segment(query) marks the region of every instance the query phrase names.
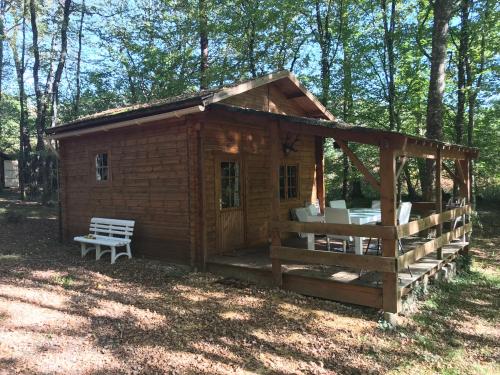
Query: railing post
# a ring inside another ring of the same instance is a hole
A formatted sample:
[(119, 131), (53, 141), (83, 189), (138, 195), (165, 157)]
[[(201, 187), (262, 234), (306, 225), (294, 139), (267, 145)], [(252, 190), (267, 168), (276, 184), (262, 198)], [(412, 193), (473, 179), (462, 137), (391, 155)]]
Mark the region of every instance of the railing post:
[[(460, 191), (462, 198), (465, 198), (466, 202), (466, 206), (471, 204), (471, 183), (470, 162), (469, 158), (464, 160), (459, 160), (462, 169), (464, 181), (463, 187)], [(463, 218), (463, 226), (470, 221), (470, 213), (464, 213)], [(463, 242), (468, 242), (470, 239), (470, 235), (464, 233), (463, 238)], [(463, 247), (463, 254), (468, 254), (469, 247), (468, 245)]]
[[(436, 210), (438, 214), (442, 214), (442, 193), (441, 188), (442, 166), (442, 153), (441, 148), (438, 147), (436, 155), (435, 183), (435, 194)], [(442, 221), (440, 219), (440, 223), (436, 227), (436, 238), (438, 238), (442, 235), (443, 225)], [(437, 259), (443, 260), (442, 247), (437, 248)]]
[[(396, 189), (396, 167), (395, 150), (381, 146), (380, 151), (380, 181), (381, 187), (380, 191), (381, 205), (381, 217), (383, 225), (396, 227), (396, 201), (395, 197)], [(383, 306), (384, 312), (390, 314), (398, 313), (401, 308), (400, 292), (398, 282), (398, 273), (397, 272), (383, 272)], [(384, 257), (391, 257), (395, 258), (397, 263), (397, 251), (398, 245), (396, 239), (382, 239), (382, 252)]]
[(325, 195), (324, 191), (325, 187), (324, 182), (324, 137), (315, 136), (315, 162), (316, 184), (316, 195), (319, 202), (321, 212), (324, 213), (325, 205)]
[[(271, 222), (278, 222), (280, 219), (280, 202), (279, 179), (279, 172), (281, 160), (281, 144), (279, 130), (279, 122), (270, 124), (269, 142), (271, 151), (270, 176), (270, 185), (272, 193), (271, 202), (271, 214), (270, 216)], [(275, 284), (280, 287), (282, 286), (282, 264), (280, 259), (272, 258), (272, 273)], [(273, 246), (281, 246), (281, 241), (279, 229), (270, 226), (271, 244), (271, 253)]]

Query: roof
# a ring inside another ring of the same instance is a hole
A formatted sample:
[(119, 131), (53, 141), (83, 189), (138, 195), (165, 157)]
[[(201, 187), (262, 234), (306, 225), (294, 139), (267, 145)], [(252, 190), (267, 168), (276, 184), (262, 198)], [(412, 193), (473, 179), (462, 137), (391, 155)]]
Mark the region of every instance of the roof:
[[(391, 131), (348, 124), (334, 117), (308, 90), (303, 87), (293, 74), (287, 71), (280, 71), (255, 79), (238, 82), (232, 85), (189, 93), (147, 103), (112, 109), (80, 118), (62, 125), (47, 129), (46, 132), (52, 140), (122, 127), (141, 124), (168, 118), (178, 117), (210, 110), (219, 110), (237, 112), (252, 115), (265, 116), (279, 120), (283, 123), (284, 129), (288, 126), (292, 126), (291, 130), (318, 136), (387, 147), (393, 142), (408, 155), (422, 156), (422, 152), (427, 152), (426, 157), (433, 158), (437, 149), (443, 150), (443, 157), (455, 158), (460, 157), (477, 157), (478, 149), (457, 145)], [(280, 88), (288, 99), (294, 100), (297, 105), (305, 105), (310, 109), (314, 109), (310, 117), (304, 117), (281, 114), (260, 110), (240, 107), (223, 103), (223, 100), (250, 90), (274, 82), (279, 84)]]
[(83, 128), (97, 127), (121, 121), (129, 121), (150, 116), (155, 116), (173, 111), (177, 111), (198, 106), (204, 106), (221, 101), (230, 97), (267, 84), (278, 81), (288, 81), (288, 84), (295, 89), (294, 99), (300, 98), (309, 102), (316, 110), (316, 116), (328, 119), (333, 119), (334, 117), (289, 71), (278, 71), (258, 78), (242, 81), (216, 88), (187, 93), (180, 95), (150, 102), (118, 108), (109, 109), (105, 111), (82, 117), (59, 126), (53, 127), (46, 130), (47, 134), (52, 135)]

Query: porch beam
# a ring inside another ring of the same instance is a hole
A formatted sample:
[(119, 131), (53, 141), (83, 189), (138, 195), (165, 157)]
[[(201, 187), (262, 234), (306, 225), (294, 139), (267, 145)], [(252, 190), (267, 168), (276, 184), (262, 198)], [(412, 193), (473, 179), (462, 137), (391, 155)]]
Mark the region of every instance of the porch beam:
[(404, 155), (400, 158), (400, 163), (397, 170), (396, 176), (396, 180), (399, 180), (399, 178), (402, 172), (407, 161), (407, 157), (408, 156)]
[(289, 261), (330, 266), (340, 266), (379, 272), (397, 272), (396, 259), (370, 255), (362, 255), (338, 253), (327, 251), (317, 250), (313, 251), (305, 249), (290, 247), (276, 247), (272, 246), (270, 254), (271, 258)]
[[(380, 172), (381, 184), (380, 188), (381, 208), (381, 213), (382, 225), (387, 226), (396, 226), (396, 166), (395, 153), (394, 149), (388, 148), (380, 148)], [(398, 280), (398, 274), (394, 272), (384, 272), (382, 276), (383, 278), (383, 309), (387, 314), (398, 313), (401, 309), (401, 301)], [(394, 239), (382, 239), (382, 256), (397, 258), (397, 241)]]
[(455, 160), (455, 164), (457, 172), (458, 172), (458, 176), (463, 183), (466, 184), (466, 180), (464, 174), (464, 170), (463, 172), (462, 166), (459, 160)]
[(351, 161), (364, 176), (366, 179), (374, 189), (380, 192), (380, 184), (376, 178), (369, 171), (362, 162), (352, 151), (343, 140), (335, 139), (335, 141), (341, 148), (344, 153), (348, 156)]
[(463, 179), (462, 179), (458, 176), (444, 163), (442, 163), (442, 167), (450, 176), (453, 179), (459, 183), (461, 189), (465, 189), (465, 183)]

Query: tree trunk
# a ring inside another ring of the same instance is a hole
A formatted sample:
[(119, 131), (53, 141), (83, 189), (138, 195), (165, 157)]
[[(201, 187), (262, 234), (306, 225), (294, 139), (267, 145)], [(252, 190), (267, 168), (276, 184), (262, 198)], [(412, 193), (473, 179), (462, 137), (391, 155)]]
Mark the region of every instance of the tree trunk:
[[(474, 134), (475, 120), (475, 112), (477, 96), (481, 88), (485, 63), (486, 39), (485, 27), (484, 26), (487, 22), (489, 18), (491, 6), (490, 2), (487, 1), (484, 11), (481, 30), (480, 54), (480, 58), (478, 70), (479, 71), (475, 86), (474, 88), (474, 79), (472, 69), (470, 55), (467, 53), (465, 61), (466, 75), (466, 84), (469, 89), (468, 104), (467, 144), (469, 147), (473, 147), (474, 143), (473, 132)], [(476, 203), (476, 182), (474, 170), (474, 163), (472, 159), (469, 162), (469, 171), (472, 181), (471, 185), (472, 189), (472, 204), (475, 209)]]
[[(443, 98), (445, 87), (445, 67), (448, 29), (448, 23), (451, 16), (453, 0), (435, 0), (434, 5), (434, 20), (432, 38), (431, 68), (427, 104), (426, 133), (427, 138), (438, 140), (442, 140), (443, 132)], [(431, 200), (433, 196), (433, 185), (435, 164), (434, 160), (426, 159), (426, 171), (424, 180), (423, 193), (425, 200)]]
[[(36, 114), (35, 127), (37, 138), (36, 150), (41, 152), (44, 148), (43, 139), (43, 134), (45, 126), (45, 106), (43, 93), (40, 87), (39, 77), (40, 63), (40, 58), (38, 38), (38, 30), (35, 0), (30, 0), (30, 15), (32, 32), (33, 54), (33, 79), (36, 101)], [(39, 168), (39, 163), (37, 163), (37, 167)]]
[(208, 78), (207, 74), (208, 68), (208, 28), (208, 18), (207, 11), (206, 0), (199, 0), (198, 7), (199, 5), (199, 27), (200, 49), (200, 89), (208, 89)]
[[(465, 116), (466, 92), (466, 80), (465, 73), (467, 56), (469, 47), (468, 46), (469, 37), (468, 32), (468, 28), (470, 0), (461, 0), (460, 7), (461, 24), (460, 39), (458, 50), (457, 69), (457, 110), (454, 123), (455, 133), (455, 144), (461, 144), (463, 140), (463, 135)], [(453, 196), (456, 197), (458, 192), (458, 185), (457, 181), (454, 181), (453, 192)], [(456, 169), (456, 174), (459, 174)]]
[(248, 57), (249, 69), (253, 78), (257, 78), (256, 60), (255, 55), (256, 33), (255, 27), (256, 28), (255, 22), (253, 18), (252, 17), (249, 21), (249, 27), (248, 34), (249, 32), (248, 49)]
[(24, 83), (26, 43), (26, 30), (27, 0), (23, 0), (22, 30), (22, 35), (21, 56), (19, 57), (16, 41), (17, 41), (17, 25), (14, 29), (14, 33), (10, 40), (10, 44), (15, 67), (19, 93), (20, 116), (19, 123), (19, 162), (18, 166), (19, 170), (19, 178), (20, 198), (25, 200), (26, 194), (26, 188), (29, 184), (30, 180), (29, 165), (30, 165), (29, 160), (31, 149), (28, 122), (28, 117), (27, 100)]
[(322, 14), (320, 1), (316, 0), (315, 4), (316, 32), (316, 38), (320, 48), (321, 58), (320, 57), (321, 71), (321, 92), (320, 101), (324, 106), (328, 106), (330, 98), (331, 74), (331, 50), (332, 34), (330, 30), (331, 26), (330, 22), (332, 10), (332, 2), (328, 1), (327, 9), (324, 15)]
[(396, 10), (396, 0), (391, 0), (391, 10), (390, 19), (388, 21), (386, 0), (382, 0), (381, 4), (383, 12), (384, 34), (384, 53), (387, 59), (387, 65), (384, 60), (384, 68), (387, 79), (388, 93), (389, 126), (390, 130), (395, 130), (397, 126), (396, 103), (396, 97), (395, 74), (396, 70), (395, 63), (394, 41)]
[(59, 92), (59, 86), (61, 79), (63, 70), (65, 65), (67, 54), (67, 48), (68, 40), (67, 35), (69, 23), (70, 12), (71, 4), (71, 0), (65, 0), (64, 4), (63, 13), (63, 18), (61, 28), (61, 42), (60, 53), (58, 62), (56, 70), (54, 76), (54, 80), (52, 86), (51, 104), (52, 116), (52, 121), (51, 125), (53, 128), (56, 124), (57, 118), (57, 111)]
[[(3, 80), (4, 54), (5, 26), (4, 25), (6, 5), (5, 0), (0, 0), (0, 139), (2, 138), (3, 126), (3, 115), (1, 112), (2, 108)], [(2, 186), (2, 182), (0, 180), (0, 190)]]
[[(341, 10), (341, 23), (342, 27), (341, 34), (341, 39), (343, 51), (342, 72), (343, 70), (343, 119), (347, 122), (351, 122), (353, 113), (353, 99), (352, 76), (352, 54), (350, 42), (349, 16), (348, 9), (348, 4), (346, 1)], [(350, 165), (348, 157), (344, 152), (342, 158), (343, 165), (342, 174), (342, 196), (344, 200), (348, 200), (350, 190), (349, 183)]]
[(80, 21), (78, 35), (78, 46), (76, 66), (76, 92), (73, 105), (73, 117), (76, 118), (79, 116), (80, 109), (81, 89), (81, 60), (82, 46), (83, 28), (85, 12), (85, 0), (82, 0)]

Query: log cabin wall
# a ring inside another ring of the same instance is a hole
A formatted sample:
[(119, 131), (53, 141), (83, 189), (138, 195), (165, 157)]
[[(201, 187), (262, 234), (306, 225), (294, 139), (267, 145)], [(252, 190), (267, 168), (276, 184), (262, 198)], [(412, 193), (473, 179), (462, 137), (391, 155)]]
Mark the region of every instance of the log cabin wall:
[[(217, 213), (219, 208), (216, 196), (217, 184), (216, 164), (225, 154), (238, 156), (242, 162), (244, 173), (242, 181), (242, 202), (244, 206), (245, 224), (245, 247), (267, 244), (269, 239), (268, 224), (271, 212), (271, 198), (270, 167), (269, 120), (262, 117), (249, 116), (242, 114), (234, 114), (229, 115), (216, 111), (208, 112), (204, 125), (204, 161), (206, 212), (205, 218), (207, 241), (207, 256), (224, 252), (218, 246)], [(281, 165), (297, 165), (299, 172), (299, 192), (298, 197), (294, 199), (281, 201), (280, 206), (281, 219), (287, 219), (291, 208), (304, 206), (304, 202), (316, 201), (315, 161), (315, 136), (300, 135), (294, 146), (297, 152), (291, 152), (287, 157), (282, 153)], [(280, 134), (282, 144), (288, 137), (289, 141), (295, 139), (295, 135), (284, 132)]]
[[(142, 255), (154, 258), (168, 259), (183, 263), (188, 263), (196, 246), (195, 225), (193, 218), (197, 200), (191, 195), (196, 194), (196, 178), (192, 171), (196, 161), (196, 154), (193, 150), (195, 139), (193, 127), (184, 119), (165, 120), (157, 124), (130, 127), (60, 140), (61, 170), (61, 200), (63, 208), (63, 223), (65, 238), (70, 239), (75, 235), (88, 233), (90, 218), (94, 216), (137, 220), (132, 243), (134, 255)], [(110, 180), (106, 182), (96, 182), (95, 155), (101, 152), (108, 153), (110, 173)]]

